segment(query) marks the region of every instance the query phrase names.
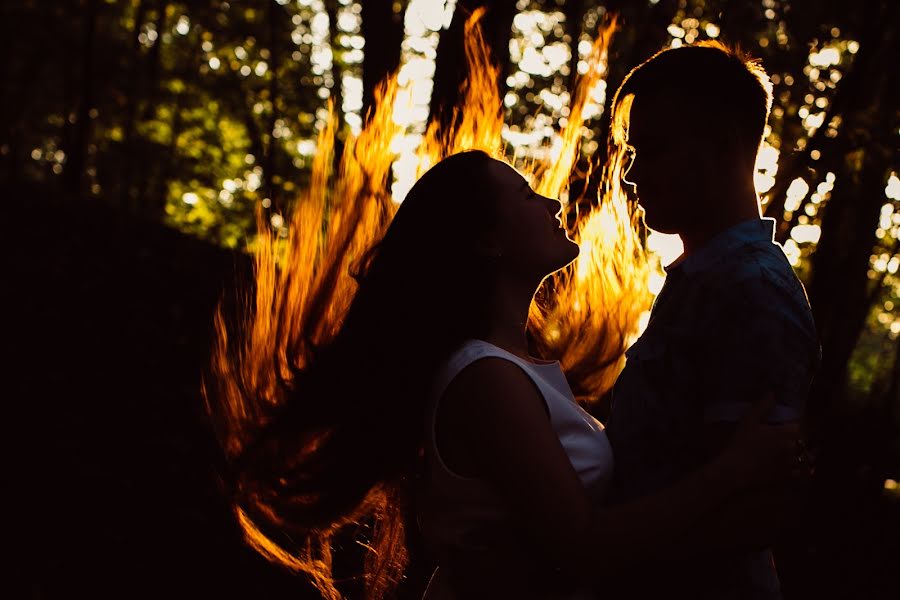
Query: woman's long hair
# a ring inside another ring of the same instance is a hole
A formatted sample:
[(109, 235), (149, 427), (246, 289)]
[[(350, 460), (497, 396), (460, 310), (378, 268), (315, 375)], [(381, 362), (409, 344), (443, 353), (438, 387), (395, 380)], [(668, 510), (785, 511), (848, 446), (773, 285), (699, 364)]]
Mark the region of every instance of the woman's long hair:
[[(350, 271), (358, 286), (338, 332), (327, 342), (310, 350), (307, 337), (304, 361), (290, 355), (298, 348), (286, 348), (289, 374), (277, 378), (282, 400), (250, 440), (230, 457), (226, 488), (245, 529), (253, 531), (252, 545), (271, 558), (310, 575), (322, 594), (339, 598), (331, 570), (330, 540), (339, 530), (365, 521), (371, 524), (365, 571), (367, 597), (382, 597), (397, 585), (407, 563), (405, 528), (411, 514), (411, 489), (422, 449), (426, 399), (437, 367), (462, 340), (485, 335), (485, 307), (490, 290), (490, 268), (476, 252), (476, 243), (495, 223), (493, 191), (488, 167), (494, 159), (482, 151), (471, 151), (449, 156), (425, 173), (409, 192), (382, 238), (357, 260)], [(302, 320), (271, 322), (268, 332), (280, 339), (304, 339), (304, 333), (285, 329), (322, 326)], [(216, 394), (224, 392), (215, 370), (204, 388), (213, 418), (222, 405)], [(320, 319), (328, 319), (329, 311), (315, 306), (329, 302), (328, 286), (312, 289), (307, 304)], [(286, 289), (303, 290), (303, 284)]]

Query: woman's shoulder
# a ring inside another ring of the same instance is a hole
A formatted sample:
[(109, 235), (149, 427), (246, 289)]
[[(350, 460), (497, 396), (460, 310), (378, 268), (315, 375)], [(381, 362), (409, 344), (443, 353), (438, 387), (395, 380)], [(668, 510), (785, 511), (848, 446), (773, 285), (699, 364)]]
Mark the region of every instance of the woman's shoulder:
[(527, 360), (503, 348), (484, 340), (472, 338), (467, 340), (458, 346), (455, 351), (451, 354), (449, 362), (471, 362), (487, 356), (496, 357), (528, 367), (554, 366), (559, 365), (559, 361), (534, 359)]
[(450, 359), (453, 360), (477, 359), (483, 356), (498, 356), (505, 353), (502, 349), (484, 340), (474, 338), (470, 338), (461, 343), (451, 354)]
[(459, 345), (447, 358), (437, 372), (432, 391), (433, 402), (449, 393), (474, 386), (481, 387), (492, 384), (497, 377), (506, 380), (512, 372), (514, 377), (518, 375), (513, 370), (522, 370), (511, 362), (510, 355), (492, 344), (479, 339), (469, 339)]
[(468, 405), (474, 402), (484, 405), (488, 400), (492, 404), (501, 403), (506, 399), (515, 399), (533, 395), (540, 398), (540, 392), (527, 371), (527, 363), (514, 355), (488, 342), (481, 340), (468, 340), (455, 351), (449, 362), (443, 392), (444, 399), (458, 405)]
[(447, 383), (472, 364), (486, 358), (494, 357), (500, 359), (509, 359), (502, 350), (491, 344), (482, 340), (474, 339), (468, 339), (454, 349), (444, 363), (438, 378), (443, 379)]
[[(502, 437), (514, 437), (516, 429), (533, 431), (534, 427), (545, 427), (548, 414), (542, 395), (530, 378), (520, 366), (500, 355), (485, 353), (470, 361), (449, 380), (435, 402), (433, 417), (435, 445), (448, 470), (468, 478), (483, 476), (485, 455), (497, 452)], [(473, 448), (479, 448), (473, 455)]]

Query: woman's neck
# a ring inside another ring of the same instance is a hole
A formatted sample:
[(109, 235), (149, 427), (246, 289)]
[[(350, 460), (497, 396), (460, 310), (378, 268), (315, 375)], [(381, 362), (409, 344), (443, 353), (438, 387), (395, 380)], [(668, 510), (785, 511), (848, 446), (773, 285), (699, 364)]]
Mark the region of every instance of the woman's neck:
[(488, 333), (485, 340), (526, 360), (530, 359), (526, 334), (528, 315), (530, 307), (536, 288), (532, 286), (507, 284), (496, 286), (489, 308), (490, 312)]

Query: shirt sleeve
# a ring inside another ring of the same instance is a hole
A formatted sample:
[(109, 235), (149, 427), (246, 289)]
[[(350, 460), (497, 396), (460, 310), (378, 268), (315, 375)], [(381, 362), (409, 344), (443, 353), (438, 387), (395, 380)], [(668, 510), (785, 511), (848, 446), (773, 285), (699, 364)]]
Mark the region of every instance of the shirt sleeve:
[(757, 265), (751, 276), (741, 278), (718, 290), (710, 300), (716, 304), (707, 308), (714, 317), (710, 329), (711, 339), (708, 366), (702, 378), (703, 420), (708, 423), (738, 421), (749, 406), (770, 391), (776, 395), (776, 405), (769, 418), (769, 422), (781, 422), (799, 419), (803, 413), (809, 388), (818, 360), (818, 343), (809, 306), (801, 285), (791, 273), (786, 274), (765, 265)]

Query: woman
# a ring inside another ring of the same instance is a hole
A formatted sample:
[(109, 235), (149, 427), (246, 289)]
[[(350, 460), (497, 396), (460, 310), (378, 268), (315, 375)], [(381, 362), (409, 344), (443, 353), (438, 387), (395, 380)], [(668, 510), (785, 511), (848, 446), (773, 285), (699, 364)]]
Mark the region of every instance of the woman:
[[(384, 597), (403, 575), (405, 531), (417, 527), (440, 567), (427, 592), (434, 598), (575, 597), (583, 582), (677, 545), (685, 528), (735, 491), (789, 471), (785, 452), (796, 431), (756, 424), (764, 404), (749, 418), (737, 440), (722, 457), (671, 489), (631, 505), (604, 510), (599, 503), (614, 463), (602, 426), (576, 405), (558, 363), (529, 357), (525, 334), (529, 305), (543, 278), (573, 261), (579, 252), (559, 222), (560, 202), (537, 195), (513, 168), (479, 151), (456, 154), (437, 164), (416, 183), (394, 218), (383, 239), (362, 258), (357, 275), (358, 289), (337, 337), (291, 378), (286, 404), (243, 455), (232, 477), (235, 500), (270, 539), (318, 539), (327, 544), (335, 529), (368, 517), (375, 521), (366, 568), (367, 597)], [(324, 561), (307, 560), (304, 566), (325, 594), (336, 595), (326, 551)]]

